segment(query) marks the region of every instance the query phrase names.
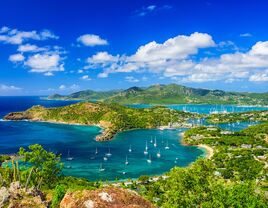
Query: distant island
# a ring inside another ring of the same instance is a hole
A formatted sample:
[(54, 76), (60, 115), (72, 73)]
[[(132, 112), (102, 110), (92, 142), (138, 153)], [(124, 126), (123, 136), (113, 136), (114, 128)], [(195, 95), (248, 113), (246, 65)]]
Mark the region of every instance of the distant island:
[(103, 101), (106, 103), (131, 104), (189, 104), (225, 104), (248, 105), (261, 105), (263, 106), (268, 105), (268, 93), (231, 92), (228, 92), (220, 90), (212, 90), (197, 88), (192, 88), (180, 85), (175, 84), (163, 85), (158, 84), (143, 88), (139, 87), (132, 87), (128, 89), (124, 90), (99, 91), (87, 90), (74, 93), (67, 95), (63, 95), (55, 94), (48, 97), (48, 99), (67, 100), (80, 100)]
[(12, 112), (5, 116), (4, 119), (9, 120), (21, 120), (42, 121), (60, 123), (71, 124), (94, 125), (99, 126), (103, 128), (102, 134), (98, 135), (96, 139), (98, 141), (108, 140), (112, 139), (115, 134), (121, 131), (133, 129), (152, 128), (156, 128), (160, 127), (165, 128), (170, 128), (170, 124), (177, 127), (186, 127), (190, 125), (186, 122), (190, 118), (196, 118), (200, 116), (196, 113), (192, 113), (175, 110), (160, 106), (144, 109), (131, 108), (117, 104), (108, 104), (101, 102), (94, 102), (86, 101), (62, 107), (50, 108), (46, 108), (42, 106), (35, 106), (23, 112)]

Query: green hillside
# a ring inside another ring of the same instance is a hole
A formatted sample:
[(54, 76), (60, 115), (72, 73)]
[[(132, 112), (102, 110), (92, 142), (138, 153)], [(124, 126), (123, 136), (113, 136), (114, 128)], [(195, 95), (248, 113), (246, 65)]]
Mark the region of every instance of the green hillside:
[(227, 104), (250, 105), (268, 105), (268, 93), (253, 93), (227, 92), (220, 90), (210, 90), (206, 89), (192, 88), (180, 85), (172, 84), (167, 85), (153, 85), (146, 88), (134, 87), (124, 90), (102, 92), (98, 92), (90, 90), (82, 91), (72, 94), (68, 96), (54, 95), (49, 97), (51, 99), (71, 99), (94, 100), (100, 100), (111, 103), (128, 104), (138, 103), (151, 104), (186, 104), (190, 103), (203, 104)]
[(79, 102), (79, 103), (67, 106), (54, 108), (46, 108), (42, 106), (35, 106), (23, 112), (12, 112), (5, 116), (5, 119), (10, 120), (21, 120), (25, 119), (35, 121), (43, 121), (64, 123), (73, 124), (96, 125), (103, 127), (104, 131), (97, 138), (97, 140), (110, 140), (117, 132), (130, 129), (143, 128), (156, 128), (159, 126), (167, 126), (171, 122), (181, 126), (183, 126), (189, 118), (197, 117), (198, 115), (170, 109), (162, 106), (145, 109), (137, 109), (123, 106), (116, 104), (107, 104), (100, 102)]

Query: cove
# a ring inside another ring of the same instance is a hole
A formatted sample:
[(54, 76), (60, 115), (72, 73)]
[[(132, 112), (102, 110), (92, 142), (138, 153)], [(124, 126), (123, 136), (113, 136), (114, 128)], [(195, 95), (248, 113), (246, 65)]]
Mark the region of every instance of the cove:
[[(26, 147), (31, 144), (38, 143), (42, 145), (47, 149), (56, 153), (62, 154), (62, 160), (65, 165), (64, 174), (67, 175), (86, 178), (92, 180), (109, 180), (133, 178), (137, 178), (142, 175), (155, 175), (162, 174), (166, 172), (176, 165), (182, 167), (184, 167), (195, 161), (199, 157), (205, 157), (205, 151), (195, 146), (184, 146), (180, 144), (180, 133), (186, 129), (168, 130), (161, 131), (154, 129), (146, 129), (126, 131), (117, 134), (113, 140), (104, 142), (95, 142), (95, 136), (99, 134), (102, 129), (92, 126), (82, 126), (46, 123), (40, 122), (31, 122), (21, 121), (17, 122), (7, 121), (2, 121), (0, 127), (0, 153), (13, 153), (18, 151), (19, 147)], [(144, 155), (146, 140), (148, 147), (148, 155)], [(157, 157), (157, 153), (161, 154), (160, 158)], [(100, 171), (100, 166), (105, 170)], [(148, 164), (148, 158), (152, 160)], [(128, 165), (125, 164), (127, 157)], [(72, 156), (73, 160), (67, 158)], [(108, 160), (103, 160), (105, 156)], [(106, 155), (110, 152), (111, 156)], [(156, 140), (156, 148), (154, 145)], [(168, 145), (169, 149), (165, 149)], [(98, 152), (96, 155), (96, 147)]]

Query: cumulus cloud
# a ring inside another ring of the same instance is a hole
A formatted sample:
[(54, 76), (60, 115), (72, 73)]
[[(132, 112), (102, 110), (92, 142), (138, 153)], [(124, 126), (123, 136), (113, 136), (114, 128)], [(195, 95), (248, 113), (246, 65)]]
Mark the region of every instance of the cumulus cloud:
[(9, 61), (14, 62), (20, 62), (24, 61), (25, 57), (21, 54), (14, 54), (9, 56)]
[(257, 73), (252, 75), (249, 77), (249, 81), (256, 82), (264, 82), (268, 81), (268, 70), (265, 70), (265, 71), (261, 73)]
[[(180, 35), (173, 38), (168, 39), (163, 43), (158, 43), (154, 41), (139, 47), (136, 52), (136, 53), (130, 56), (120, 55), (122, 56), (117, 55), (115, 56), (111, 55), (106, 52), (100, 52), (88, 58), (87, 61), (89, 63), (89, 67), (96, 68), (98, 67), (106, 69), (103, 72), (99, 74), (99, 77), (106, 78), (110, 73), (127, 72), (131, 72), (143, 70), (147, 70), (151, 72), (158, 73), (165, 71), (167, 69), (171, 72), (178, 74), (178, 73), (175, 69), (179, 64), (181, 68), (184, 65), (192, 66), (191, 61), (184, 61), (192, 55), (197, 54), (199, 49), (210, 47), (214, 47), (216, 45), (213, 40), (211, 36), (205, 33), (199, 33), (195, 32), (189, 36)], [(183, 67), (185, 68), (189, 69), (185, 66)]]
[(132, 76), (126, 76), (125, 79), (125, 81), (133, 83), (139, 82), (140, 81)]
[(25, 67), (26, 66), (30, 68), (30, 72), (43, 73), (46, 75), (53, 75), (53, 72), (64, 71), (64, 67), (62, 61), (62, 59), (59, 54), (56, 53), (52, 54), (42, 54), (38, 53), (31, 56), (28, 59), (25, 63)]
[(48, 50), (45, 48), (41, 48), (35, 45), (29, 44), (24, 44), (26, 45), (21, 45), (18, 47), (18, 51), (23, 53), (26, 52), (36, 52)]
[(0, 29), (0, 42), (6, 43), (9, 44), (15, 44), (19, 45), (29, 40), (41, 40), (54, 39), (58, 39), (59, 37), (54, 34), (50, 31), (48, 30), (44, 30), (40, 32), (34, 31), (36, 30), (30, 31), (20, 31), (17, 29), (12, 29), (5, 26)]
[[(117, 73), (143, 72), (159, 74), (162, 77), (166, 77), (183, 82), (203, 82), (220, 81), (231, 82), (244, 79), (254, 82), (261, 81), (267, 81), (268, 57), (268, 41), (260, 41), (253, 45), (251, 49), (246, 52), (241, 52), (237, 51), (233, 53), (224, 53), (218, 57), (196, 59), (195, 57), (198, 53), (200, 49), (206, 49), (212, 47), (224, 47), (227, 45), (234, 45), (234, 42), (227, 42), (219, 44), (215, 43), (209, 34), (196, 32), (188, 36), (180, 35), (169, 39), (162, 43), (158, 43), (154, 41), (139, 47), (135, 53), (129, 56), (123, 55), (118, 55), (114, 56), (105, 52), (100, 52), (92, 56), (87, 59), (88, 64), (88, 68), (99, 68), (104, 70), (97, 76), (104, 79), (110, 75), (108, 74)], [(134, 79), (128, 78), (130, 80)]]
[(65, 85), (60, 85), (59, 88), (59, 90), (63, 90), (67, 88), (66, 87)]
[(92, 46), (90, 47), (95, 46), (104, 45), (108, 45), (108, 41), (104, 39), (103, 40), (100, 36), (92, 34), (85, 34), (77, 38), (77, 41), (81, 43), (86, 46)]
[(92, 79), (87, 75), (85, 75), (80, 78), (83, 80), (87, 80), (88, 81)]
[(0, 92), (4, 92), (15, 91), (21, 90), (22, 88), (11, 85), (0, 84)]

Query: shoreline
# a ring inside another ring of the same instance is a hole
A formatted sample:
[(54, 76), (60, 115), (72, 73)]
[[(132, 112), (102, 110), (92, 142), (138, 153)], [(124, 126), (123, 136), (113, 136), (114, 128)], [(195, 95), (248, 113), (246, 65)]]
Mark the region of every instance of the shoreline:
[(196, 146), (199, 148), (205, 150), (206, 154), (206, 158), (209, 159), (211, 159), (214, 154), (214, 149), (211, 147), (207, 145), (203, 144), (200, 144)]
[(214, 154), (214, 149), (211, 147), (205, 144), (192, 145), (188, 143), (184, 140), (184, 132), (183, 132), (179, 134), (181, 136), (181, 140), (180, 141), (181, 145), (186, 146), (195, 146), (202, 150), (205, 150), (205, 158), (207, 159), (211, 159)]

